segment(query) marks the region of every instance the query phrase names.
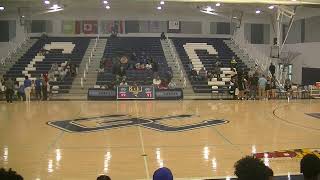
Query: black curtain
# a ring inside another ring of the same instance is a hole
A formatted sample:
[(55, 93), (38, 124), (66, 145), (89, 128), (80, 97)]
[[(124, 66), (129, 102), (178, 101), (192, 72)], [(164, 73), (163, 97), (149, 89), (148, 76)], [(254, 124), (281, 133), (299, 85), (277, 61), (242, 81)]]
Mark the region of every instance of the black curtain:
[(264, 24), (251, 24), (251, 43), (254, 44), (264, 44)]
[(302, 84), (305, 85), (313, 85), (317, 82), (320, 82), (320, 68), (302, 68)]
[(230, 34), (230, 23), (222, 22), (217, 22), (217, 34)]
[(0, 42), (9, 42), (10, 39), (9, 34), (9, 21), (0, 21)]

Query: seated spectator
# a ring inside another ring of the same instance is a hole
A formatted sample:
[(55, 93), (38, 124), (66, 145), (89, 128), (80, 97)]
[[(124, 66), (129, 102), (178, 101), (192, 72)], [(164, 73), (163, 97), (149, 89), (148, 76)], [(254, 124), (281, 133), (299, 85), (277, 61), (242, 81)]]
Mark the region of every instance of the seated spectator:
[(190, 61), (188, 64), (188, 67), (190, 71), (194, 68), (192, 63)]
[(304, 176), (304, 180), (319, 180), (320, 178), (320, 159), (314, 154), (308, 154), (304, 156), (300, 162), (300, 171), (303, 175)]
[(159, 86), (161, 82), (161, 80), (159, 76), (156, 76), (153, 80), (153, 85), (157, 87), (159, 87)]
[(112, 179), (108, 176), (104, 175), (99, 175), (101, 176), (97, 177), (97, 180), (110, 180)]
[(172, 81), (168, 84), (168, 88), (171, 89), (175, 89), (176, 87), (176, 83)]
[(147, 63), (145, 66), (146, 69), (148, 70), (152, 69), (152, 64), (151, 63)]
[(191, 76), (194, 81), (198, 81), (200, 78), (198, 75), (197, 71), (194, 69), (192, 69), (191, 72)]
[(170, 169), (166, 168), (167, 167), (163, 167), (158, 169), (154, 172), (153, 176), (153, 180), (173, 180), (173, 175)]
[(198, 75), (199, 74), (201, 80), (203, 80), (207, 78), (207, 73), (205, 69), (204, 68), (203, 66), (199, 71)]
[(235, 163), (234, 168), (235, 166), (235, 174), (238, 178), (238, 180), (269, 180), (273, 173), (271, 169), (264, 164), (260, 159), (254, 157), (248, 156), (246, 156)]
[(270, 170), (268, 170), (264, 163), (260, 159), (249, 156), (246, 156), (235, 163), (235, 174), (238, 178), (238, 180), (268, 180), (271, 175)]
[(161, 83), (159, 85), (159, 89), (168, 89), (168, 84), (166, 80), (161, 80)]
[(162, 40), (165, 40), (166, 38), (165, 33), (163, 31), (160, 36), (161, 41)]
[(139, 70), (145, 70), (145, 66), (146, 65), (139, 63), (136, 65), (136, 69)]
[(57, 63), (54, 63), (51, 68), (52, 71), (57, 71), (59, 66)]
[(211, 80), (214, 76), (212, 71), (208, 71), (207, 76), (208, 80), (211, 81)]
[(120, 86), (128, 86), (127, 82), (124, 80), (122, 80), (120, 84)]
[(10, 168), (7, 172), (4, 168), (1, 168), (0, 171), (0, 179), (3, 180), (23, 180), (23, 177), (22, 176), (18, 174)]
[(166, 73), (166, 76), (165, 76), (168, 82), (170, 82), (171, 81), (173, 77), (173, 73), (171, 68), (170, 67)]

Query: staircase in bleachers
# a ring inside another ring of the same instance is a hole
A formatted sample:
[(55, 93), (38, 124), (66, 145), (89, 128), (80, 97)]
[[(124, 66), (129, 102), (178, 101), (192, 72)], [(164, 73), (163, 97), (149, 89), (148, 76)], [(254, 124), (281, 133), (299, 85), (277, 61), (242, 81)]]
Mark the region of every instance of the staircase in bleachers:
[[(77, 66), (80, 64), (85, 51), (87, 49), (89, 42), (88, 38), (59, 37), (50, 37), (46, 39), (39, 39), (10, 69), (6, 74), (6, 76), (16, 79), (18, 81), (22, 82), (25, 75), (29, 76), (31, 80), (33, 80), (38, 77), (42, 74), (48, 73), (54, 63), (60, 64), (66, 61), (71, 60), (68, 62)], [(67, 93), (72, 83), (73, 78), (67, 77), (60, 81), (51, 82), (49, 83), (53, 86), (59, 87), (58, 93)], [(52, 49), (51, 51), (43, 56), (38, 54), (42, 48)]]
[[(247, 66), (236, 56), (234, 52), (230, 50), (228, 46), (224, 43), (222, 38), (173, 38), (173, 41), (181, 60), (188, 75), (194, 91), (196, 93), (206, 93), (219, 92), (219, 94), (224, 94), (228, 96), (228, 94), (230, 83), (230, 61), (234, 55), (236, 58), (238, 63), (238, 67), (247, 70)], [(191, 78), (191, 70), (187, 67), (191, 61), (198, 72), (201, 67), (204, 67), (206, 71), (212, 71), (218, 58), (222, 64), (220, 71), (222, 72), (220, 76), (226, 79), (222, 79), (221, 82), (214, 78), (210, 82), (206, 79), (202, 80), (196, 80), (196, 81)], [(194, 55), (190, 54), (190, 44), (194, 52)], [(206, 50), (212, 46), (215, 50)], [(192, 47), (193, 44), (199, 47)], [(192, 61), (191, 59), (196, 59)]]
[[(168, 67), (162, 48), (161, 43), (159, 38), (149, 37), (120, 37), (116, 38), (110, 38), (108, 39), (104, 54), (104, 58), (113, 58), (121, 54), (129, 54), (135, 52), (139, 58), (143, 52), (145, 52), (147, 56), (151, 56), (158, 64), (158, 72), (161, 78), (165, 78)], [(139, 85), (151, 85), (153, 77), (151, 70), (142, 70), (128, 69), (127, 71), (126, 69), (127, 81), (129, 85), (136, 83)], [(104, 72), (99, 73), (97, 79), (97, 85), (101, 86), (105, 86), (116, 78), (114, 76), (112, 73), (112, 69), (105, 69)]]

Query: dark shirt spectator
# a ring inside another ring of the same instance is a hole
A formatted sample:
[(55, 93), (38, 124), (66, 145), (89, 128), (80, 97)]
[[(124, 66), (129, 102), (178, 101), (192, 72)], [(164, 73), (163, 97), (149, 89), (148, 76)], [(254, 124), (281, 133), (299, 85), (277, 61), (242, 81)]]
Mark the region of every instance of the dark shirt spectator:
[(269, 70), (272, 75), (273, 77), (275, 73), (275, 64), (274, 66), (272, 62), (269, 67)]
[(10, 77), (6, 82), (5, 80), (5, 85), (6, 89), (8, 89), (13, 90), (14, 88), (14, 83)]
[(303, 172), (304, 180), (319, 180), (320, 178), (320, 159), (314, 154), (308, 154), (304, 156), (300, 162), (300, 170), (302, 174)]
[(249, 156), (246, 156), (235, 163), (235, 174), (238, 178), (238, 180), (268, 180), (270, 176), (270, 172), (269, 171), (265, 165), (260, 159)]
[(166, 38), (165, 33), (163, 31), (160, 36), (161, 41), (162, 40), (165, 40)]
[(31, 87), (32, 83), (33, 82), (29, 79), (27, 77), (24, 81), (24, 86), (25, 88), (30, 87)]

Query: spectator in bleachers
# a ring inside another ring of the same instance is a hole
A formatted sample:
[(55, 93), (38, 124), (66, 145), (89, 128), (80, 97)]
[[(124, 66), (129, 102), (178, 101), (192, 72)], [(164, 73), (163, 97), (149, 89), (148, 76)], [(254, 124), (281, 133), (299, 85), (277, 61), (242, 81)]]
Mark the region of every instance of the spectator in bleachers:
[(7, 172), (4, 168), (0, 168), (0, 179), (3, 180), (23, 180), (23, 177), (22, 176), (18, 174), (10, 168)]
[(159, 86), (161, 82), (161, 80), (159, 76), (157, 75), (153, 80), (153, 85), (157, 87), (159, 87)]
[(176, 87), (176, 83), (174, 81), (170, 81), (169, 85), (168, 83), (168, 88), (171, 89), (175, 89)]
[(198, 73), (195, 69), (192, 69), (191, 72), (191, 76), (193, 81), (197, 81), (200, 80), (200, 76), (199, 78)]
[(117, 82), (119, 82), (126, 79), (126, 72), (125, 68), (121, 66), (119, 69), (118, 73), (116, 74), (116, 78)]
[(99, 175), (101, 176), (97, 177), (97, 180), (110, 180), (112, 179), (108, 176), (104, 175)]
[(190, 71), (194, 68), (192, 62), (189, 62), (188, 65), (188, 67)]
[(167, 167), (163, 167), (158, 169), (154, 172), (153, 176), (153, 180), (173, 180), (173, 175), (170, 169), (166, 168)]
[(318, 157), (314, 154), (308, 154), (304, 156), (300, 162), (300, 172), (303, 173), (304, 179), (305, 180), (319, 180), (320, 178), (320, 161), (319, 157)]
[(163, 79), (162, 78), (161, 82), (158, 87), (160, 89), (168, 89), (168, 84), (167, 80)]
[(31, 101), (31, 96), (30, 98), (31, 94), (31, 90), (32, 86), (31, 88), (32, 83), (28, 76), (25, 76), (24, 85), (25, 91), (26, 101), (29, 102)]
[(267, 81), (265, 77), (265, 75), (261, 75), (263, 76), (259, 78), (258, 83), (258, 93), (259, 99), (264, 99), (266, 98), (265, 93)]
[(199, 71), (199, 74), (198, 72), (200, 79), (201, 80), (205, 80), (207, 77), (207, 73), (205, 69), (204, 68), (203, 66)]
[(260, 159), (249, 156), (246, 156), (235, 163), (234, 168), (235, 166), (235, 174), (238, 178), (238, 180), (267, 180), (272, 176), (270, 171)]
[(120, 86), (128, 86), (128, 83), (124, 80), (122, 80), (120, 84)]
[(12, 103), (13, 99), (14, 91), (14, 83), (11, 78), (9, 78), (5, 81), (6, 95), (6, 99), (7, 103)]
[(237, 62), (235, 57), (233, 56), (230, 62), (231, 69), (232, 68), (237, 68)]
[(207, 73), (207, 77), (210, 82), (214, 76), (213, 71), (208, 71)]
[(75, 64), (71, 64), (70, 67), (70, 71), (71, 77), (75, 77), (76, 75), (76, 65)]
[(171, 81), (173, 77), (173, 73), (171, 68), (169, 68), (166, 72), (165, 77), (168, 83), (169, 82)]
[(276, 67), (275, 66), (272, 62), (269, 67), (269, 70), (272, 76), (273, 78), (274, 76)]
[(166, 38), (165, 33), (163, 31), (160, 36), (161, 41), (162, 40), (165, 40)]
[(42, 97), (41, 92), (41, 76), (35, 80), (35, 92), (36, 98), (37, 100), (41, 100)]

